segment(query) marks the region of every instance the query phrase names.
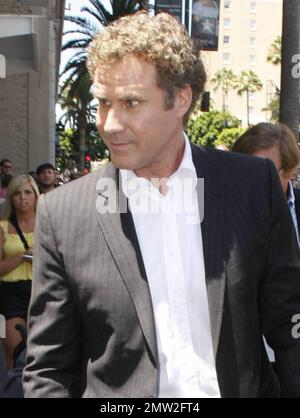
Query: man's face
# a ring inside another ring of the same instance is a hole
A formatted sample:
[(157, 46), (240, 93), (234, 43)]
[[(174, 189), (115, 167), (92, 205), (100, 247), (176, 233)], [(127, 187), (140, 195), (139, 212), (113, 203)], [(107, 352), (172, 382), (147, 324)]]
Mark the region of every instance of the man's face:
[(287, 193), (288, 183), (288, 181), (292, 178), (294, 174), (294, 170), (291, 170), (287, 171), (282, 168), (282, 164), (281, 159), (279, 146), (275, 145), (272, 147), (267, 149), (259, 150), (253, 153), (253, 155), (264, 158), (268, 158), (268, 159), (272, 160), (278, 172), (283, 190), (285, 194)]
[(147, 177), (160, 177), (168, 176), (168, 169), (172, 171), (171, 167), (183, 148), (182, 123), (183, 115), (190, 106), (191, 94), (190, 87), (183, 88), (176, 96), (173, 108), (166, 111), (165, 100), (167, 93), (158, 87), (156, 81), (156, 70), (154, 65), (136, 57), (131, 56), (113, 64), (109, 69), (100, 67), (96, 72), (94, 83), (94, 92), (99, 102), (97, 117), (97, 127), (102, 138), (109, 149), (112, 161), (119, 168), (134, 170), (137, 175)]
[(50, 168), (48, 168), (41, 171), (38, 176), (38, 180), (42, 187), (48, 188), (53, 186), (55, 182), (56, 178), (54, 170)]
[(8, 161), (4, 161), (3, 165), (1, 167), (1, 174), (5, 175), (12, 174), (12, 164)]

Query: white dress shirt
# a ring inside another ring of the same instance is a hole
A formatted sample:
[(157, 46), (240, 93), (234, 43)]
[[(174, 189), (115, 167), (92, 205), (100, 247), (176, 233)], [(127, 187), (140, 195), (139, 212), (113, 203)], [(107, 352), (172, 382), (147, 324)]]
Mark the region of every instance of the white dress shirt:
[(293, 188), (291, 182), (289, 182), (288, 185), (288, 204), (292, 217), (294, 225), (298, 243), (299, 248), (300, 250), (300, 244), (299, 227), (297, 219), (295, 203), (295, 197)]
[(196, 191), (197, 177), (191, 154), (191, 147), (185, 135), (185, 149), (182, 161), (177, 171), (167, 180), (168, 192), (164, 195), (147, 179), (136, 176), (133, 171), (121, 170), (122, 185), (123, 191), (128, 198), (145, 267), (152, 299), (158, 348), (159, 368), (158, 397), (220, 397), (213, 351), (206, 285), (199, 211)]

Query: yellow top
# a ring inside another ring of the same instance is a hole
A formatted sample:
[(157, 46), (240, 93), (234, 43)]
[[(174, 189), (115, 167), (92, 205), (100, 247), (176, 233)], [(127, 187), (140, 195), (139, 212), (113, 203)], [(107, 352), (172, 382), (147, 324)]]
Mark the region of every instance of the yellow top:
[[(8, 221), (3, 219), (0, 223), (0, 227), (2, 228), (3, 232), (4, 241), (3, 246), (3, 254), (4, 260), (10, 259), (19, 254), (21, 254), (25, 252), (24, 246), (18, 234), (14, 234), (8, 233)], [(14, 269), (1, 277), (0, 280), (6, 282), (15, 282), (23, 280), (32, 280), (32, 262), (25, 261)], [(34, 242), (34, 232), (30, 233), (24, 233), (27, 242), (30, 247), (33, 248)]]

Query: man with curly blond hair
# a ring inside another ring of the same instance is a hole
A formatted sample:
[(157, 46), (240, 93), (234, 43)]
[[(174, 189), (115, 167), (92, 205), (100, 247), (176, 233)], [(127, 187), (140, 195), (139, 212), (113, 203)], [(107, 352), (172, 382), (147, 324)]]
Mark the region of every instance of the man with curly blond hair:
[[(292, 224), (275, 169), (270, 162), (241, 155), (200, 148), (190, 143), (183, 129), (204, 87), (205, 74), (201, 60), (183, 27), (170, 15), (162, 13), (152, 17), (143, 12), (120, 18), (96, 36), (89, 49), (87, 65), (93, 81), (93, 92), (98, 102), (97, 127), (110, 152), (111, 163), (92, 173), (41, 198), (36, 235), (34, 277), (29, 319), (28, 362), (24, 372), (24, 390), (27, 397), (221, 397), (299, 396), (300, 341), (297, 337), (295, 319), (300, 311), (300, 262)], [(277, 355), (278, 377), (269, 364), (262, 339), (263, 333)]]

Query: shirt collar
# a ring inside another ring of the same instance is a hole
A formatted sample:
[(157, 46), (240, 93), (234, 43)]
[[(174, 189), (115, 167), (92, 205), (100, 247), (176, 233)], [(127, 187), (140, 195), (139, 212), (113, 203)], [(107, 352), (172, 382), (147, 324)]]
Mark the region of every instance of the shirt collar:
[(293, 188), (291, 183), (289, 180), (288, 185), (288, 204), (290, 207), (294, 207), (295, 205), (295, 197)]

